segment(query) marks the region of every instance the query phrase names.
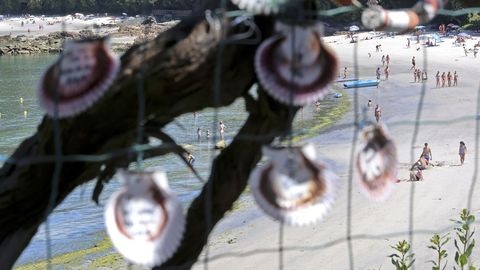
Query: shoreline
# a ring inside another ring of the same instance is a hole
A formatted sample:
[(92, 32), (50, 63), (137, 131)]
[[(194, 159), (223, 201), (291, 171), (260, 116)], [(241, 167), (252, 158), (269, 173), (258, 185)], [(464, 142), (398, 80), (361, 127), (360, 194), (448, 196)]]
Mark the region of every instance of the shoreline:
[[(125, 260), (115, 249), (109, 239), (105, 231), (99, 231), (101, 240), (95, 243), (92, 247), (76, 250), (52, 257), (52, 266), (65, 265), (69, 267), (80, 267), (84, 269), (96, 269), (100, 267), (113, 267), (117, 269), (125, 265)], [(233, 209), (228, 212), (226, 216), (230, 219), (227, 223), (217, 226), (219, 231), (211, 235), (210, 248), (226, 242), (230, 245), (235, 243), (235, 237), (232, 237), (232, 232), (241, 228), (245, 222), (249, 222), (261, 216), (254, 211), (255, 205), (253, 198), (248, 187), (243, 194), (234, 204)], [(350, 96), (342, 89), (335, 86), (332, 92), (341, 92), (343, 96), (332, 110), (326, 111), (320, 111), (322, 121), (309, 129), (294, 136), (293, 140), (296, 142), (317, 136), (314, 132), (324, 132), (333, 126), (351, 110), (351, 103)], [(14, 267), (15, 270), (23, 270), (44, 269), (46, 264), (46, 260), (42, 259), (41, 260), (19, 264)], [(306, 121), (310, 124), (316, 120), (314, 119)], [(138, 267), (133, 269), (150, 269)]]
[[(381, 104), (383, 111), (382, 119), (390, 128), (390, 133), (398, 147), (399, 170), (398, 177), (404, 179), (411, 160), (411, 150), (416, 157), (423, 142), (427, 141), (432, 145), (436, 164), (443, 164), (425, 171), (425, 182), (401, 182), (388, 200), (382, 203), (373, 203), (364, 198), (353, 184), (352, 206), (352, 236), (371, 235), (372, 239), (358, 237), (352, 244), (358, 269), (370, 269), (390, 265), (386, 256), (392, 252), (386, 248), (396, 241), (408, 238), (408, 222), (410, 191), (413, 184), (416, 188), (415, 199), (416, 203), (414, 210), (414, 230), (438, 231), (451, 226), (448, 219), (456, 217), (459, 209), (464, 208), (473, 169), (473, 148), (475, 121), (453, 123), (449, 126), (422, 125), (411, 149), (413, 126), (390, 125), (388, 124), (414, 120), (422, 84), (412, 83), (409, 60), (413, 54), (423, 64), (423, 50), (407, 49), (403, 47), (404, 36), (398, 36), (392, 39), (361, 41), (359, 45), (359, 74), (365, 77), (373, 77), (381, 55), (389, 53), (393, 56), (391, 80), (382, 82), (379, 88), (363, 88), (358, 90), (359, 104), (364, 105), (368, 99)], [(336, 203), (328, 216), (320, 223), (314, 226), (299, 228), (285, 228), (284, 243), (287, 248), (283, 258), (287, 268), (318, 269), (319, 264), (325, 269), (343, 269), (349, 267), (345, 248), (346, 242), (336, 240), (345, 238), (347, 199), (348, 166), (353, 132), (353, 111), (349, 110), (341, 119), (325, 132), (307, 140), (315, 143), (317, 150), (327, 158), (327, 163), (331, 165), (339, 176), (342, 184)], [(212, 234), (211, 259), (210, 267), (217, 269), (275, 269), (278, 265), (278, 224), (263, 214), (250, 199), (251, 205), (244, 211), (234, 212), (219, 223)], [(462, 51), (453, 48), (448, 41), (437, 48), (429, 48), (427, 56), (432, 55), (428, 62), (429, 70), (452, 70), (453, 63), (462, 77), (458, 88), (432, 88), (434, 72), (430, 71), (430, 79), (427, 83), (422, 120), (435, 121), (455, 118), (476, 114), (476, 66), (478, 62), (471, 57), (462, 57)], [(326, 39), (336, 39), (335, 48), (343, 66), (353, 68), (353, 46), (340, 37), (330, 37)], [(431, 235), (417, 234), (413, 244), (417, 256), (417, 265), (424, 266), (424, 262), (432, 257), (426, 246)], [(457, 166), (456, 145), (460, 139), (466, 141), (471, 150), (463, 167)], [(367, 58), (367, 54), (378, 41), (382, 43), (386, 52), (373, 53), (373, 59)], [(474, 199), (472, 211), (480, 210), (480, 201)], [(342, 97), (351, 99), (354, 90), (345, 90), (349, 94)], [(373, 114), (370, 108), (367, 118), (372, 120)], [(196, 263), (194, 269), (202, 268), (201, 262)], [(251, 252), (254, 250), (270, 250), (271, 252)], [(392, 233), (398, 233), (394, 236), (378, 237)], [(315, 248), (332, 243), (328, 248)], [(448, 253), (454, 254), (453, 248), (449, 246)], [(227, 232), (228, 240), (220, 237)], [(478, 184), (475, 191), (480, 192)]]

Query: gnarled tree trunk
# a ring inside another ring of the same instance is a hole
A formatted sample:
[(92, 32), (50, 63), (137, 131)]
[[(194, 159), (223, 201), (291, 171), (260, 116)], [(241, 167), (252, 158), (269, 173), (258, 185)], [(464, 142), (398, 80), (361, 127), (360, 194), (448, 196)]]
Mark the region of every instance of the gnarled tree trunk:
[[(273, 101), (261, 91), (256, 101), (246, 94), (256, 80), (253, 62), (256, 45), (225, 44), (221, 62), (221, 86), (218, 104), (215, 103), (213, 87), (217, 52), (221, 44), (222, 34), (201, 16), (192, 16), (150, 42), (132, 48), (121, 57), (122, 66), (116, 81), (105, 96), (89, 110), (76, 117), (60, 121), (61, 153), (65, 156), (61, 164), (58, 189), (55, 193), (55, 207), (79, 185), (98, 177), (96, 193), (100, 192), (104, 182), (110, 178), (118, 167), (126, 167), (136, 157), (134, 152), (126, 150), (137, 141), (137, 84), (140, 76), (144, 82), (145, 116), (143, 123), (147, 136), (162, 134), (160, 129), (180, 115), (210, 107), (229, 105), (240, 97), (246, 98), (249, 114), (248, 119), (232, 143), (215, 159), (209, 179), (202, 192), (193, 202), (188, 210), (187, 225), (184, 239), (178, 251), (163, 267), (175, 266), (189, 269), (200, 253), (212, 228), (223, 216), (244, 189), (250, 172), (261, 157), (261, 146), (270, 143), (277, 135), (289, 129), (291, 118), (287, 107)], [(52, 180), (55, 167), (54, 120), (44, 117), (35, 134), (23, 141), (0, 171), (0, 269), (10, 269), (52, 209), (47, 209), (52, 190)], [(114, 152), (114, 158), (94, 162), (80, 161), (70, 158), (69, 155), (96, 155)], [(204, 211), (208, 184), (211, 188), (211, 221), (207, 222)], [(267, 36), (271, 30), (271, 21), (258, 19), (257, 24)], [(150, 157), (178, 150), (167, 148), (148, 152), (145, 156)], [(226, 30), (225, 38), (246, 30), (240, 26)], [(159, 135), (164, 142), (170, 143), (168, 136)], [(257, 140), (251, 140), (254, 135), (260, 135)]]

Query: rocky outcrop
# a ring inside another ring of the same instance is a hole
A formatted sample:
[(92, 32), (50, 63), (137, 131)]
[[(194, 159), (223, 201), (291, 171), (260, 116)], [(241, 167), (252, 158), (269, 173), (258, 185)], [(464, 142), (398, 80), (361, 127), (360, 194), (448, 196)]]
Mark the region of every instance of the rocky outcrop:
[[(33, 54), (60, 53), (62, 49), (62, 45), (65, 40), (78, 39), (97, 37), (98, 35), (91, 30), (83, 30), (76, 32), (71, 31), (67, 32), (53, 32), (46, 35), (31, 37), (23, 35), (14, 36), (8, 35), (4, 36), (0, 36), (0, 56), (10, 55)], [(119, 28), (111, 32), (112, 41), (111, 44), (113, 50), (121, 52), (126, 50), (132, 45), (139, 42), (152, 39), (160, 33), (172, 27), (178, 23), (177, 21), (155, 24), (150, 26), (136, 25), (131, 25)]]

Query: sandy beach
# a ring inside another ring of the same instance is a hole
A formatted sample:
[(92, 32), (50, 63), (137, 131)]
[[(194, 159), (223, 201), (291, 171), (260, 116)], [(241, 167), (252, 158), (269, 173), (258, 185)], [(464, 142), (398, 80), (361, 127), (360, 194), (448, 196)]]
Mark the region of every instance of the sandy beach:
[[(367, 34), (362, 34), (358, 45), (358, 71), (361, 78), (375, 78), (375, 69), (382, 66), (381, 56), (389, 54), (391, 59), (389, 80), (385, 82), (383, 74), (379, 88), (358, 88), (358, 108), (366, 107), (368, 99), (372, 99), (373, 107), (367, 110), (368, 119), (374, 120), (373, 106), (379, 103), (382, 109), (382, 118), (395, 142), (398, 150), (398, 178), (402, 181), (396, 185), (394, 192), (385, 202), (377, 203), (364, 198), (355, 182), (352, 188), (351, 228), (354, 263), (354, 269), (393, 269), (388, 256), (394, 252), (390, 246), (403, 239), (408, 240), (411, 189), (414, 185), (414, 232), (413, 251), (416, 255), (416, 269), (430, 269), (432, 265), (426, 262), (435, 256), (427, 247), (429, 238), (436, 232), (443, 234), (452, 230), (453, 224), (449, 219), (457, 219), (461, 209), (466, 207), (475, 165), (475, 133), (479, 82), (477, 61), (471, 52), (466, 57), (463, 48), (454, 46), (453, 39), (447, 38), (439, 46), (425, 48), (413, 42), (411, 48), (406, 48), (407, 36), (400, 36), (369, 40), (361, 40)], [(317, 137), (307, 140), (314, 143), (321, 154), (337, 173), (341, 185), (335, 205), (328, 216), (316, 226), (296, 228), (284, 227), (284, 246), (283, 263), (285, 269), (350, 269), (348, 250), (346, 240), (347, 216), (348, 173), (352, 143), (354, 111), (351, 111), (332, 128)], [(248, 202), (248, 206), (226, 217), (215, 229), (216, 233), (211, 237), (209, 266), (213, 269), (279, 269), (279, 224), (263, 214), (253, 202)], [(344, 36), (325, 37), (326, 43), (336, 51), (341, 61), (341, 69), (346, 66), (351, 77), (354, 73), (354, 45)], [(420, 124), (412, 150), (411, 146), (417, 109), (423, 84), (414, 82), (410, 68), (412, 55), (417, 59), (417, 67), (428, 72), (428, 77)], [(408, 182), (409, 174), (408, 168), (418, 159), (425, 141), (431, 146), (434, 166), (424, 171), (424, 182)], [(456, 70), (459, 75), (459, 84), (455, 87), (435, 88), (435, 74), (438, 69), (441, 73)], [(478, 215), (480, 206), (480, 185), (475, 185), (471, 213)], [(468, 149), (465, 164), (460, 166), (458, 151), (459, 141), (464, 141)], [(449, 254), (449, 269), (453, 266), (454, 245), (451, 240), (446, 246)], [(474, 37), (466, 42), (467, 49), (471, 49), (478, 39)], [(479, 263), (478, 250), (473, 252), (474, 263)], [(203, 262), (198, 262), (193, 269), (203, 269)], [(383, 52), (375, 52), (376, 44), (381, 44)], [(354, 90), (348, 90), (349, 98), (353, 100)], [(424, 67), (424, 58), (429, 65)]]
[[(159, 33), (165, 31), (179, 22), (176, 20), (146, 26), (141, 24), (145, 19), (145, 17), (116, 17), (112, 16), (86, 17), (75, 17), (71, 15), (66, 16), (57, 16), (49, 17), (31, 16), (30, 18), (18, 17), (12, 17), (0, 21), (0, 55), (36, 54), (47, 53), (58, 53), (61, 49), (61, 45), (64, 39), (78, 39), (96, 36), (109, 36), (112, 49), (116, 51), (124, 51), (136, 42), (140, 42), (146, 39), (152, 39)], [(61, 34), (62, 30), (68, 33)]]

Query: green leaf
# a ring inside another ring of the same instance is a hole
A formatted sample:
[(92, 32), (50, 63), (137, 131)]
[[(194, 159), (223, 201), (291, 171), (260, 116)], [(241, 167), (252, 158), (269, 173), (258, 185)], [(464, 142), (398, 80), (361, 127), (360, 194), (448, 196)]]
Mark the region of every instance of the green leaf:
[(468, 261), (467, 256), (464, 255), (466, 254), (462, 254), (459, 258), (460, 266), (462, 266), (462, 267), (466, 265)]
[(455, 258), (454, 258), (456, 263), (459, 264), (459, 254), (457, 251), (455, 254)]
[(474, 243), (471, 243), (467, 248), (465, 252), (465, 256), (467, 257), (471, 257), (470, 256), (474, 247)]

